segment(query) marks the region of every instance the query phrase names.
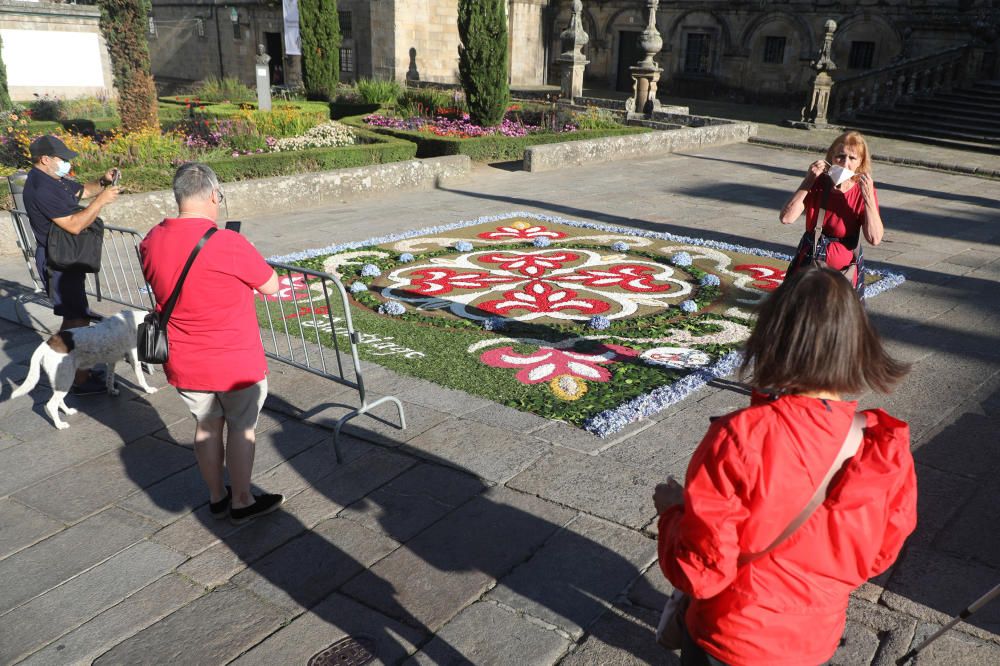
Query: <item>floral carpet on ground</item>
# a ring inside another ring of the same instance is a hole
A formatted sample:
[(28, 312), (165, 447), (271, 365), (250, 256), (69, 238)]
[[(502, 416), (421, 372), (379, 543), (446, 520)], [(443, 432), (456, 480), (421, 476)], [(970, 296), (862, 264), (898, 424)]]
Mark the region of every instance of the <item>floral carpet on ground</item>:
[[(518, 212), (287, 255), (273, 259), (332, 274), (342, 281), (350, 298), (360, 357), (398, 371), (546, 417), (572, 423), (602, 437), (680, 401), (712, 379), (732, 374), (742, 360), (738, 350), (750, 333), (753, 306), (781, 283), (789, 256), (726, 243)], [(342, 323), (343, 313), (302, 275), (286, 278), (281, 291), (267, 300), (280, 306), (283, 323), (291, 332), (330, 345), (334, 343), (326, 314)], [(866, 273), (868, 298), (901, 284), (903, 276), (869, 269)]]

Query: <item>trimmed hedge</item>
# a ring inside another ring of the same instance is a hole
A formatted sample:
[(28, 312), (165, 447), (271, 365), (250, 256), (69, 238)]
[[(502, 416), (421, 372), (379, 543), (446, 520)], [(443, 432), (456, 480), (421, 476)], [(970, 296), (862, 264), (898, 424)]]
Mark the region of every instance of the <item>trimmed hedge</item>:
[(569, 133), (550, 133), (530, 134), (523, 137), (511, 137), (496, 135), (469, 138), (465, 139), (439, 136), (424, 132), (375, 127), (364, 124), (362, 115), (340, 119), (343, 123), (362, 129), (414, 142), (417, 146), (416, 156), (420, 158), (453, 155), (468, 155), (472, 160), (481, 162), (523, 160), (525, 148), (534, 145), (644, 133), (652, 130), (641, 127), (623, 127), (619, 129), (593, 130), (580, 130)]
[[(402, 161), (414, 158), (417, 146), (410, 142), (358, 130), (357, 137), (370, 142), (351, 146), (332, 148), (318, 148), (296, 151), (257, 154), (205, 162), (217, 173), (221, 182), (230, 182), (275, 176), (290, 175)], [(123, 169), (123, 185), (128, 193), (171, 189), (175, 167), (170, 166)], [(100, 177), (103, 173), (79, 173), (76, 178), (81, 183)]]

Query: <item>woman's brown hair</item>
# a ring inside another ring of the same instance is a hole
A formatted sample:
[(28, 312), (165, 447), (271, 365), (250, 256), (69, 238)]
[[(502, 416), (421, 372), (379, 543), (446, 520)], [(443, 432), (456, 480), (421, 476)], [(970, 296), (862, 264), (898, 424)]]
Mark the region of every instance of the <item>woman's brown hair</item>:
[(742, 372), (750, 375), (754, 388), (792, 394), (821, 391), (851, 394), (860, 393), (866, 385), (885, 394), (909, 371), (909, 365), (889, 356), (850, 283), (839, 272), (826, 268), (810, 267), (794, 273), (760, 306), (756, 325), (747, 343)]
[(826, 155), (826, 161), (833, 165), (836, 154), (843, 148), (846, 147), (854, 148), (860, 152), (860, 160), (858, 168), (854, 170), (856, 174), (871, 174), (871, 160), (870, 153), (867, 143), (862, 134), (856, 131), (848, 131), (837, 137), (830, 146)]

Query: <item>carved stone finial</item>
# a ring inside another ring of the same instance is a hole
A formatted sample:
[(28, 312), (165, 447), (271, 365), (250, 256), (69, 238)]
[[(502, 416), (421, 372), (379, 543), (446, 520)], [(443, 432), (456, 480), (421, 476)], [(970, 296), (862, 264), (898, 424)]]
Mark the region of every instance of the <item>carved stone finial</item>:
[(825, 22), (824, 27), (826, 31), (824, 38), (824, 42), (821, 48), (819, 56), (816, 60), (810, 63), (811, 67), (819, 73), (836, 71), (837, 67), (832, 58), (832, 45), (835, 32), (838, 26), (834, 20), (830, 19)]
[(562, 52), (557, 59), (562, 68), (561, 85), (561, 97), (570, 101), (582, 95), (584, 69), (589, 62), (583, 53), (583, 48), (589, 41), (589, 37), (584, 29), (581, 15), (583, 10), (583, 4), (581, 0), (574, 0), (572, 4), (572, 12), (570, 21), (565, 30), (560, 33)]
[(560, 33), (560, 37), (562, 48), (562, 55), (580, 58), (584, 57), (582, 51), (583, 47), (589, 43), (589, 37), (584, 28), (581, 16), (583, 5), (581, 0), (574, 0), (572, 7), (572, 12), (569, 24), (565, 30)]

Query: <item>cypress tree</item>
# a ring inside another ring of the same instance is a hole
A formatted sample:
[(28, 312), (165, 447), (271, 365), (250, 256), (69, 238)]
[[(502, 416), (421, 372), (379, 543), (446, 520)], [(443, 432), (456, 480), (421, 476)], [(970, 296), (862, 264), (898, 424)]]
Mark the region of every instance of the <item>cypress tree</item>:
[(507, 26), (504, 0), (458, 0), (458, 29), (461, 42), (459, 49), (459, 72), (471, 119), (475, 123), (484, 127), (492, 127), (501, 123), (509, 103)]
[[(0, 59), (0, 109), (6, 110), (11, 108), (13, 105), (8, 91), (6, 67), (1, 58)], [(0, 47), (2, 47), (2, 40), (0, 40)]]
[(336, 0), (299, 0), (299, 18), (304, 86), (308, 97), (329, 100), (335, 96), (340, 74), (339, 50), (341, 42), (339, 20)]
[(108, 45), (115, 85), (118, 91), (118, 108), (124, 130), (128, 132), (158, 125), (155, 87), (151, 73), (149, 50), (146, 36), (150, 6), (150, 0), (99, 0), (102, 32)]

